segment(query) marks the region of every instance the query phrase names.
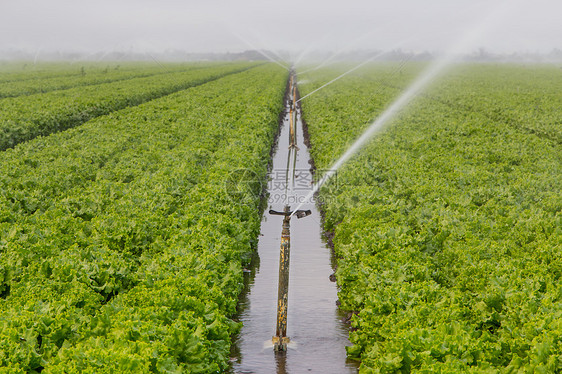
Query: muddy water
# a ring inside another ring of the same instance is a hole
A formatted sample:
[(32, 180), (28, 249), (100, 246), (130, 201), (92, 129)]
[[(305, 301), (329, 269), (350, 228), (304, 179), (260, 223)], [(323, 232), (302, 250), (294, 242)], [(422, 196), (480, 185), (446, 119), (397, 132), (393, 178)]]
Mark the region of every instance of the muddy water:
[(275, 353), (270, 340), (275, 334), (278, 278), (279, 274), (279, 251), (283, 217), (268, 214), (269, 208), (282, 212), (286, 201), (294, 209), (311, 190), (310, 156), (304, 141), (302, 123), (297, 111), (297, 153), (294, 180), (287, 183), (287, 174), (292, 177), (293, 159), (288, 164), (289, 148), (289, 115), (283, 122), (270, 174), (268, 207), (263, 216), (257, 254), (246, 276), (246, 289), (241, 299), (238, 318), (244, 326), (233, 344), (232, 373), (291, 373), (313, 373), (336, 374), (357, 373), (357, 364), (346, 359), (345, 346), (350, 344), (348, 340), (348, 326), (342, 322), (343, 316), (336, 306), (337, 294), (336, 284), (328, 279), (333, 272), (331, 253), (323, 239), (320, 215), (313, 201), (305, 204), (301, 209), (311, 209), (312, 215), (301, 219), (291, 218), (291, 242), (287, 334), (291, 341), (287, 352)]

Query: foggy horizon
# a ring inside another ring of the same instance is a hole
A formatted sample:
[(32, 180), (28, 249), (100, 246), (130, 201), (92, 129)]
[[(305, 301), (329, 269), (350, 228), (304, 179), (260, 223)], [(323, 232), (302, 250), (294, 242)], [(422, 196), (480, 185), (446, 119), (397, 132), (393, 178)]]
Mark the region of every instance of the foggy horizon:
[[(158, 2), (147, 0), (99, 1), (95, 3), (65, 0), (36, 1), (32, 0), (4, 0), (0, 6), (0, 59), (7, 57), (9, 53), (21, 53), (39, 58), (54, 53), (74, 53), (81, 55), (110, 53), (141, 54), (163, 54), (175, 51), (190, 53), (239, 53), (251, 50), (283, 51), (288, 55), (305, 57), (320, 52), (384, 51), (399, 50), (410, 53), (440, 53), (450, 47), (473, 25), (481, 20), (499, 1), (459, 1), (431, 0), (423, 3), (407, 0), (370, 2), (361, 0), (328, 3), (317, 0), (277, 2), (268, 0), (257, 3), (243, 0), (234, 4), (221, 0), (212, 0), (204, 3), (169, 0)], [(562, 12), (562, 4), (552, 0), (539, 0), (532, 3), (525, 1), (506, 2), (497, 21), (474, 45), (467, 45), (463, 53), (468, 54), (480, 51), (502, 54), (522, 53), (537, 54), (548, 54), (562, 49), (562, 23), (557, 19)]]

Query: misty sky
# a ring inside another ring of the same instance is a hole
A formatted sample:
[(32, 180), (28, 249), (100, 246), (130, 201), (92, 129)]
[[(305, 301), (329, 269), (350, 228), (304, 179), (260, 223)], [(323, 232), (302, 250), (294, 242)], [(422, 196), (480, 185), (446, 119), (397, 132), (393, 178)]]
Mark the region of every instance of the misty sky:
[[(56, 50), (86, 52), (108, 51), (157, 52), (174, 49), (196, 52), (239, 52), (253, 47), (298, 52), (306, 50), (371, 49), (400, 49), (414, 51), (442, 51), (475, 25), (500, 2), (487, 0), (345, 0), (340, 2), (319, 0), (280, 1), (268, 0), (183, 0), (95, 0), (0, 0), (0, 50), (21, 49), (31, 52)], [(547, 53), (555, 48), (562, 49), (562, 0), (516, 0), (507, 2), (493, 22), (495, 26), (487, 30), (472, 48), (482, 47), (490, 51), (509, 53), (514, 51)]]

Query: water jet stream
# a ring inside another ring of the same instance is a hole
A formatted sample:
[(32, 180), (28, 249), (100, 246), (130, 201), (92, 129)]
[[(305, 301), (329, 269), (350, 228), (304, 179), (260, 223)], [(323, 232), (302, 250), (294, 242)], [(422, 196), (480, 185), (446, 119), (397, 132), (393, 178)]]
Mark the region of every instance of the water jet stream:
[[(314, 71), (332, 63), (331, 61), (338, 56), (344, 52), (351, 50), (355, 46), (365, 39), (375, 34), (380, 33), (380, 28), (369, 32), (356, 39), (352, 42), (348, 44), (344, 47), (339, 49), (318, 65), (316, 67), (308, 69), (302, 72), (297, 74), (303, 74), (307, 72)], [(300, 58), (299, 60), (295, 61), (294, 65), (296, 66), (300, 62)], [(400, 45), (402, 44), (404, 43), (400, 43)]]
[(38, 47), (40, 48), (37, 48), (36, 52), (35, 52), (33, 65), (35, 66), (37, 63), (39, 54), (42, 48), (42, 46)]
[[(297, 207), (295, 211), (301, 208), (306, 202), (311, 200), (315, 193), (334, 175), (337, 170), (363, 147), (375, 134), (379, 132), (405, 107), (426, 88), (439, 76), (443, 74), (454, 62), (459, 54), (469, 47), (473, 46), (490, 27), (492, 24), (497, 22), (501, 15), (506, 14), (505, 9), (508, 5), (513, 5), (507, 1), (503, 1), (489, 13), (479, 22), (466, 33), (455, 46), (451, 48), (439, 59), (433, 62), (382, 114), (372, 122), (367, 129), (352, 145), (330, 168), (330, 172), (325, 174), (314, 187), (306, 197)], [(315, 92), (317, 89), (300, 99), (301, 100)]]
[(370, 62), (371, 62), (389, 52), (380, 52), (374, 56), (364, 61), (353, 68), (347, 71), (335, 78), (325, 84), (302, 97), (296, 101), (298, 103), (304, 99), (320, 90), (333, 83), (340, 79), (356, 70)]
[(164, 71), (169, 72), (170, 72), (167, 68), (158, 61), (151, 53), (147, 52), (147, 53), (155, 63), (161, 67)]
[(244, 38), (240, 35), (232, 31), (230, 31), (231, 34), (249, 46), (254, 50), (263, 56), (270, 61), (277, 64), (287, 70), (290, 70), (289, 67), (283, 64), (268, 54), (263, 50), (261, 50), (256, 47), (250, 42), (248, 40)]
[(314, 48), (318, 48), (318, 45), (325, 45), (326, 40), (329, 40), (333, 35), (333, 33), (327, 33), (329, 34), (325, 34), (320, 43), (312, 44), (312, 43), (308, 45), (305, 49), (301, 51), (297, 57), (293, 62), (293, 66), (297, 66), (307, 54), (309, 54), (312, 49)]

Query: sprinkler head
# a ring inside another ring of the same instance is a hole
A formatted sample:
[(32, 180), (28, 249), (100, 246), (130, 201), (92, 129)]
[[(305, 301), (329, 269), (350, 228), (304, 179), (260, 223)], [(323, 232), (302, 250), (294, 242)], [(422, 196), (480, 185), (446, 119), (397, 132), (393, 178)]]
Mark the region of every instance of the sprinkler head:
[(299, 219), (302, 218), (307, 217), (305, 216), (311, 215), (311, 210), (297, 210), (295, 213), (295, 214)]
[(286, 210), (282, 212), (277, 211), (273, 210), (269, 210), (269, 214), (273, 215), (292, 216), (293, 214), (297, 216), (298, 219), (303, 218), (309, 215), (311, 215), (311, 210), (302, 210), (290, 211)]

